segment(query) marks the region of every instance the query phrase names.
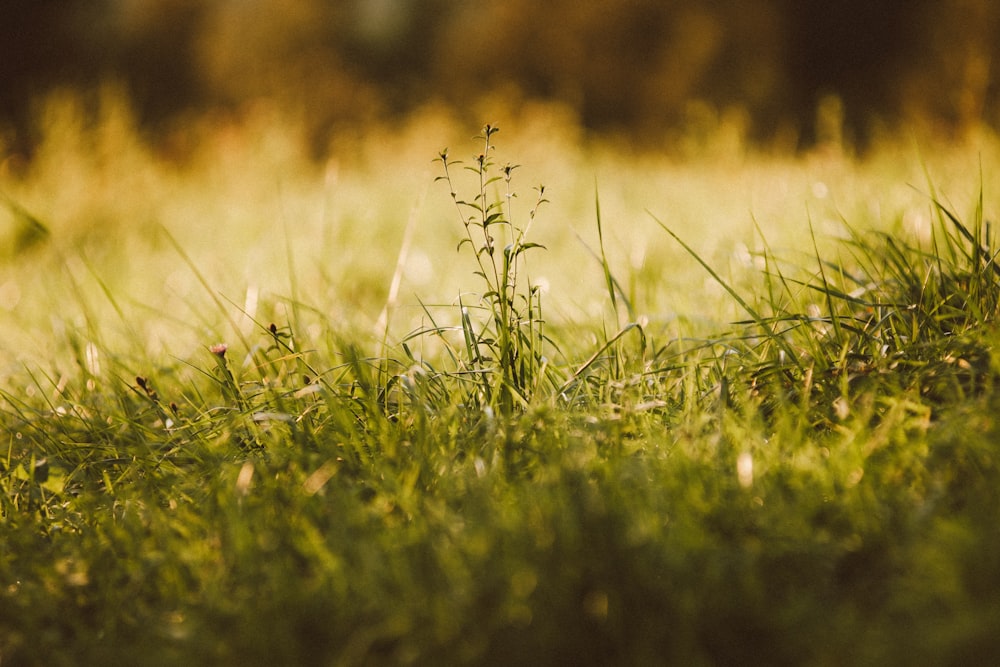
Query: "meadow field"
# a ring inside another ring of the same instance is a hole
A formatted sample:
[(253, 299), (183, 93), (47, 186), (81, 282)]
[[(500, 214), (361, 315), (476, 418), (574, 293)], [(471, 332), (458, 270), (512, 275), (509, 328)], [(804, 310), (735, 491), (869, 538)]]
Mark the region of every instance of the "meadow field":
[(739, 119), (705, 113), (666, 149), (588, 137), (558, 106), (484, 107), (482, 131), (432, 106), (396, 124), (374, 124), (338, 136), (322, 161), (309, 154), (293, 120), (261, 107), (240, 122), (202, 117), (153, 150), (111, 90), (95, 113), (87, 113), (72, 96), (55, 96), (38, 113), (39, 148), (30, 160), (0, 149), (0, 664), (7, 665), (683, 664), (894, 665), (988, 664), (1000, 659), (1000, 441), (997, 344), (1000, 285), (995, 228), (1000, 141), (986, 130), (951, 140), (885, 136), (860, 156), (836, 137), (805, 154), (753, 147), (744, 140)]

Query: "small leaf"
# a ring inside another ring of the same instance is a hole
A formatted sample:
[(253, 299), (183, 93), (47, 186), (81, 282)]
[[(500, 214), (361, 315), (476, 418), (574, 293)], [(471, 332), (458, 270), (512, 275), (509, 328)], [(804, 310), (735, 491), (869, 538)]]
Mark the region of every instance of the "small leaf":
[(517, 246), (515, 250), (515, 256), (520, 254), (530, 249), (535, 248), (548, 249), (543, 245), (538, 243), (532, 242), (528, 242), (526, 243), (522, 243)]

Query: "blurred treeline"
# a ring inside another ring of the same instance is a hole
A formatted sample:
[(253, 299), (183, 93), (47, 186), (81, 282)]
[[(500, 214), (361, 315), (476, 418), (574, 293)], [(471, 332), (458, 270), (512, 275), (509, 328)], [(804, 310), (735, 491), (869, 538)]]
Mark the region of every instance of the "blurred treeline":
[(661, 141), (700, 113), (726, 112), (739, 120), (748, 140), (802, 148), (823, 139), (824, 122), (817, 122), (817, 109), (861, 146), (877, 132), (914, 124), (943, 133), (1000, 123), (994, 62), (1000, 54), (1000, 4), (989, 0), (513, 0), (491, 2), (472, 0), (0, 0), (0, 118), (8, 143), (30, 148), (32, 121), (39, 100), (54, 89), (91, 89), (109, 80), (127, 89), (141, 127), (152, 137), (193, 114), (224, 111), (235, 113), (264, 98), (298, 115), (319, 151), (335, 129), (374, 119), (388, 119), (424, 104), (439, 103), (464, 114), (482, 96), (500, 90), (503, 100), (542, 99), (564, 104), (585, 128), (642, 141)]

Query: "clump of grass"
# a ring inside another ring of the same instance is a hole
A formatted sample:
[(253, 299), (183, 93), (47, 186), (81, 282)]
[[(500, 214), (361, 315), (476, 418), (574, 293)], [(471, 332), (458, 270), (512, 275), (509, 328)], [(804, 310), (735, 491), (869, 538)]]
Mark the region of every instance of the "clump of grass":
[(847, 257), (833, 260), (814, 254), (814, 268), (791, 268), (767, 248), (763, 251), (765, 291), (757, 296), (744, 297), (662, 221), (656, 221), (690, 253), (751, 318), (734, 324), (743, 329), (715, 340), (709, 348), (723, 351), (724, 357), (713, 357), (709, 363), (717, 369), (724, 400), (731, 402), (741, 393), (768, 413), (791, 407), (804, 409), (803, 415), (813, 424), (831, 425), (843, 420), (865, 396), (908, 393), (935, 406), (952, 404), (982, 392), (994, 373), (990, 348), (981, 342), (983, 331), (994, 324), (1000, 311), (1000, 271), (982, 215), (982, 193), (971, 229), (936, 198), (931, 203), (938, 216), (929, 247), (923, 247), (886, 232), (853, 233), (843, 249)]

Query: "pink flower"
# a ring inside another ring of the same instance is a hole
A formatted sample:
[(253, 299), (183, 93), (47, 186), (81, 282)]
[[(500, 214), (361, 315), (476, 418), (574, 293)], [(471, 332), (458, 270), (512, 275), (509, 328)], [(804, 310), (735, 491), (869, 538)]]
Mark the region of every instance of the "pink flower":
[(228, 347), (225, 343), (219, 343), (209, 347), (209, 351), (219, 357), (224, 358), (227, 351)]

